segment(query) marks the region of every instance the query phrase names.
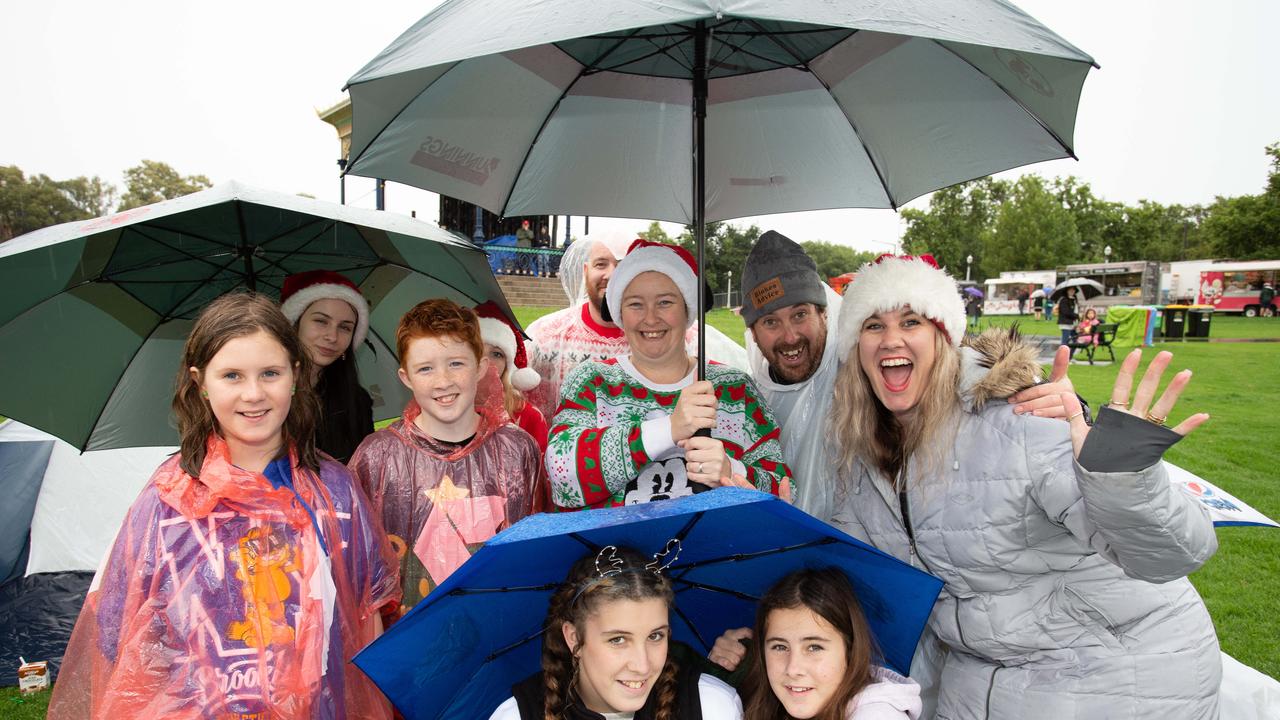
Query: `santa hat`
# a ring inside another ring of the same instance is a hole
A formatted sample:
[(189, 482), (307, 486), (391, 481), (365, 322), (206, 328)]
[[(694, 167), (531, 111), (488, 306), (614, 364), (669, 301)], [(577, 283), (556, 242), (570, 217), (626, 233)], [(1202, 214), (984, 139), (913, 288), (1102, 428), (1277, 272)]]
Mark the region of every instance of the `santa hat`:
[(678, 246), (637, 239), (631, 245), (626, 255), (621, 259), (610, 278), (606, 291), (606, 298), (610, 313), (615, 322), (622, 317), (621, 306), (622, 296), (628, 285), (641, 273), (652, 271), (662, 273), (672, 280), (680, 291), (686, 303), (687, 316), (686, 327), (692, 326), (698, 315), (697, 264), (691, 253)]
[(846, 358), (858, 342), (863, 324), (873, 313), (893, 311), (908, 305), (915, 312), (932, 321), (943, 333), (950, 344), (958, 348), (964, 336), (966, 321), (963, 302), (954, 279), (941, 270), (931, 255), (897, 256), (886, 254), (861, 267), (844, 295), (838, 318), (837, 332), (839, 357)]
[(474, 309), (478, 317), (483, 342), (500, 348), (509, 360), (511, 385), (521, 391), (530, 391), (542, 381), (540, 375), (528, 365), (528, 356), (522, 332), (502, 311), (500, 307), (492, 301), (486, 301)]
[(290, 275), (285, 278), (281, 295), (281, 309), (290, 322), (295, 324), (308, 306), (320, 299), (336, 299), (344, 301), (352, 307), (358, 317), (352, 340), (351, 349), (355, 350), (364, 342), (368, 331), (370, 311), (368, 303), (353, 282), (341, 274), (327, 270), (314, 270)]

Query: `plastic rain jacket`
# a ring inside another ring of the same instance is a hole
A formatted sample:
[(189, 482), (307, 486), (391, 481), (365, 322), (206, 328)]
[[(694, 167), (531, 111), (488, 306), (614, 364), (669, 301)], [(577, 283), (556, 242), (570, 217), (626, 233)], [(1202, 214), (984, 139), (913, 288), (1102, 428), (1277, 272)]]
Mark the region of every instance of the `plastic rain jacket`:
[(66, 653), (47, 717), (57, 720), (160, 718), (165, 720), (250, 718), (325, 719), (390, 717), (390, 708), (375, 687), (347, 661), (375, 636), (378, 608), (399, 598), (394, 561), (379, 522), (344, 466), (324, 459), (319, 474), (298, 467), (294, 453), (266, 469), (284, 483), (232, 466), (225, 441), (214, 435), (198, 479), (183, 473), (176, 455), (162, 464), (130, 509), (97, 581), (89, 592)]
[[(1170, 484), (1161, 462), (1137, 472), (1090, 472), (1074, 460), (1067, 422), (1014, 414), (1004, 398), (1033, 383), (1040, 371), (1034, 348), (1011, 349), (1007, 333), (989, 331), (962, 349), (961, 409), (954, 438), (932, 477), (909, 477), (905, 498), (899, 498), (879, 471), (861, 464), (844, 480), (833, 525), (945, 580), (922, 644), (935, 637), (940, 646), (917, 656), (911, 673), (924, 687), (938, 670), (937, 718), (1216, 718), (1221, 671), (1219, 647), (1209, 615), (1186, 575), (1201, 566), (1218, 548), (1212, 523), (1202, 505)], [(915, 666), (932, 653), (937, 667)]]
[(836, 482), (831, 455), (830, 438), (823, 430), (828, 426), (839, 363), (836, 346), (836, 323), (842, 298), (827, 287), (827, 335), (825, 349), (818, 368), (808, 380), (792, 384), (778, 383), (771, 378), (768, 365), (755, 340), (750, 327), (745, 330), (746, 348), (753, 378), (781, 428), (781, 440), (784, 460), (791, 470), (797, 487), (793, 502), (799, 508), (825, 522), (829, 522), (833, 513)]
[(468, 557), (493, 535), (524, 517), (542, 510), (547, 495), (539, 448), (530, 434), (509, 423), (498, 392), (480, 391), (476, 397), (486, 404), (476, 407), (481, 419), (475, 435), (464, 448), (441, 442), (422, 432), (413, 422), (422, 412), (417, 402), (411, 399), (399, 421), (367, 437), (353, 456), (350, 467), (373, 504), (397, 553), (403, 597), (399, 614), (406, 612), (466, 561)]

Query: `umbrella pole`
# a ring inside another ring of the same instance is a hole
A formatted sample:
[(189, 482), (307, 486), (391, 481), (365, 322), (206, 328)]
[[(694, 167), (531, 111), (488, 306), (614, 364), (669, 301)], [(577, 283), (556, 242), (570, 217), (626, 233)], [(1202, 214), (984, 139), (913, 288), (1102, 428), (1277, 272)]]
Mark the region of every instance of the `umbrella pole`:
[(705, 20), (696, 22), (694, 51), (693, 100), (694, 170), (694, 191), (693, 214), (696, 257), (699, 274), (697, 289), (697, 377), (700, 381), (705, 379), (706, 351), (705, 327), (706, 319), (704, 312), (705, 301), (705, 126), (707, 95), (707, 33)]

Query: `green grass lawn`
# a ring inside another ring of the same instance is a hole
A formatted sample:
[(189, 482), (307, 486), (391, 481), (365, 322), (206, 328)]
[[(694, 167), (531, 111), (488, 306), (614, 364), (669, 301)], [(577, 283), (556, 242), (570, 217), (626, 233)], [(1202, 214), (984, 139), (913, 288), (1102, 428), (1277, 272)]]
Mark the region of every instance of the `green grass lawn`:
[(10, 720), (39, 720), (45, 718), (51, 693), (51, 689), (27, 695), (22, 695), (17, 687), (1, 687), (0, 692), (0, 717)]
[[(1173, 369), (1191, 368), (1194, 376), (1170, 424), (1196, 411), (1209, 412), (1211, 420), (1168, 452), (1167, 459), (1215, 483), (1271, 518), (1280, 518), (1280, 484), (1272, 481), (1280, 464), (1280, 443), (1272, 416), (1280, 406), (1280, 343), (1195, 343), (1172, 342), (1144, 350), (1144, 365), (1161, 349), (1174, 353)], [(1206, 602), (1215, 623), (1223, 650), (1237, 659), (1273, 677), (1280, 678), (1280, 654), (1275, 651), (1280, 628), (1280, 529), (1223, 527), (1218, 530), (1220, 549), (1214, 558), (1190, 578)], [(1212, 318), (1211, 337), (1251, 338), (1280, 336), (1280, 318), (1247, 318), (1223, 315)], [(1116, 366), (1072, 365), (1069, 374), (1079, 393), (1096, 408), (1108, 400)], [(991, 316), (983, 318), (983, 326), (1007, 326), (1017, 320), (1025, 334), (1058, 336), (1057, 325), (1029, 317)], [(744, 326), (740, 317), (725, 309), (709, 313), (708, 322), (738, 342), (742, 342)], [(552, 309), (514, 308), (524, 324)], [(1128, 349), (1117, 348), (1118, 359)]]

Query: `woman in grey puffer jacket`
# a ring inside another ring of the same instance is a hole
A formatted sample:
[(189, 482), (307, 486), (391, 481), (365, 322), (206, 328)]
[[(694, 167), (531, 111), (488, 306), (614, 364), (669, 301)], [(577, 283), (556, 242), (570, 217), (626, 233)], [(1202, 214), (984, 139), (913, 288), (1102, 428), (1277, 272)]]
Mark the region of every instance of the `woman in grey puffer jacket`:
[(1186, 577), (1217, 550), (1212, 522), (1199, 504), (1171, 486), (1159, 460), (1164, 450), (1208, 418), (1196, 414), (1171, 430), (1162, 425), (1191, 373), (1179, 373), (1158, 401), (1151, 403), (1170, 354), (1162, 353), (1152, 363), (1129, 407), (1129, 389), (1141, 356), (1136, 351), (1126, 359), (1111, 399), (1091, 429), (1083, 422), (1076, 397), (1064, 396), (1071, 424), (1012, 413), (1003, 398), (1039, 379), (1036, 353), (1007, 331), (993, 330), (960, 346), (966, 319), (953, 281), (923, 258), (886, 258), (862, 269), (845, 297), (839, 318), (841, 367), (833, 419), (840, 446), (841, 495), (833, 523), (876, 547), (935, 574), (945, 581), (925, 635), (937, 643), (931, 667), (913, 669), (913, 677), (937, 674), (937, 718), (1216, 718), (1221, 671), (1218, 642), (1204, 604)]

